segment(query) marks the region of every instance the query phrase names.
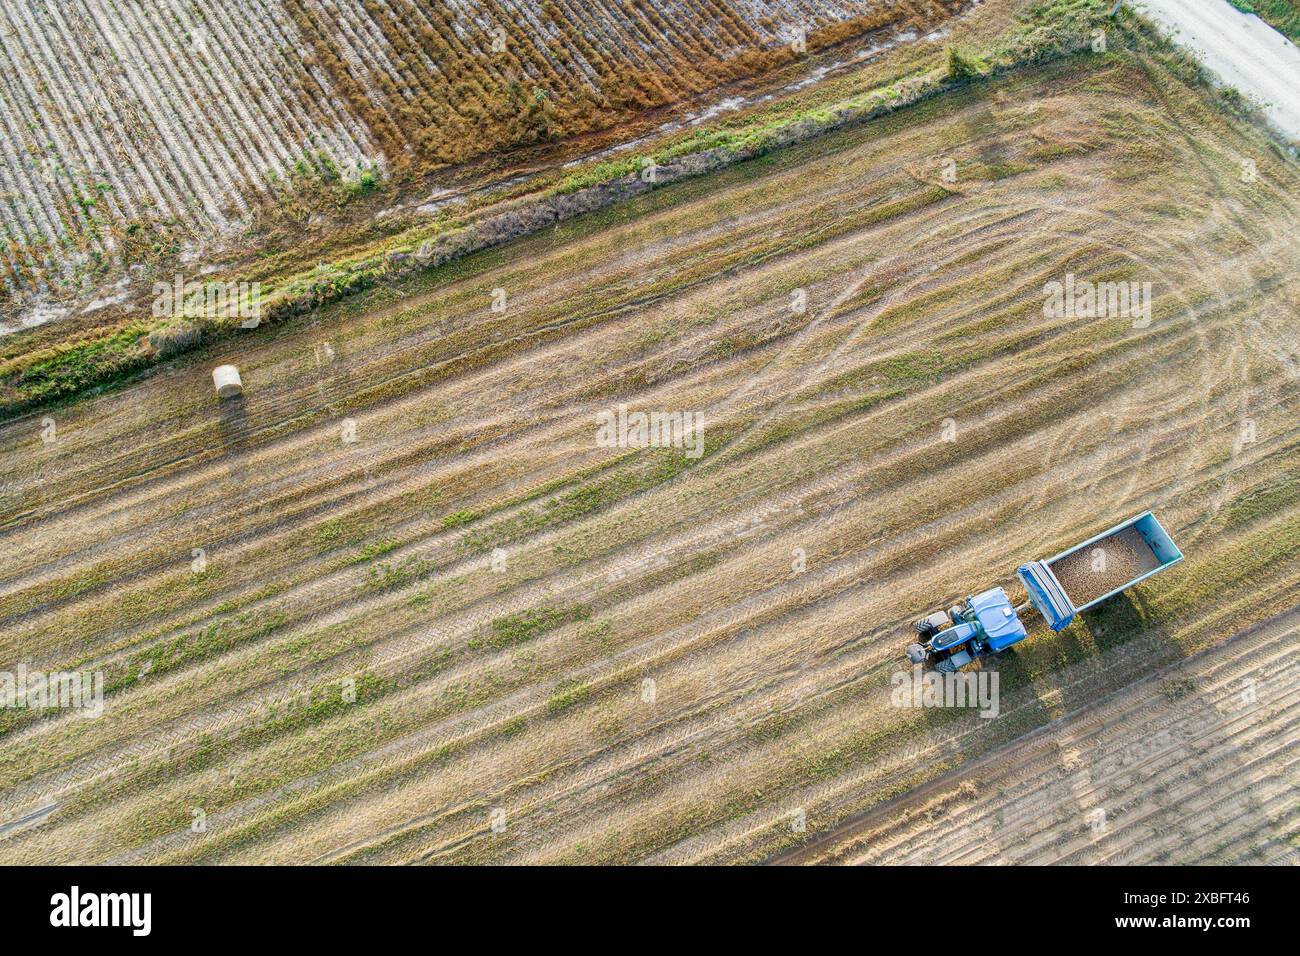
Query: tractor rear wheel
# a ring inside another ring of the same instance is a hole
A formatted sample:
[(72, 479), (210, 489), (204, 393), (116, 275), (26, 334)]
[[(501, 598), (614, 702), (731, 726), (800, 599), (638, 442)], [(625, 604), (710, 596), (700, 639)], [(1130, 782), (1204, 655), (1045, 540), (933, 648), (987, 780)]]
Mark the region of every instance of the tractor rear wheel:
[(917, 635), (923, 638), (927, 638), (931, 637), (938, 632), (938, 628), (927, 619), (919, 619), (913, 623), (912, 628)]

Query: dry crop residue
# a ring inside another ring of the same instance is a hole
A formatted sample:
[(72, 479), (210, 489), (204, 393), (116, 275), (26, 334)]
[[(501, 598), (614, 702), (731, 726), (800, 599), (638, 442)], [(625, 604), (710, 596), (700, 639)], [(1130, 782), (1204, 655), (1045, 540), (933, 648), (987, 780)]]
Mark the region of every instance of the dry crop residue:
[(790, 61), (793, 30), (802, 29), (809, 50), (888, 25), (943, 23), (961, 4), (955, 0), (923, 0), (905, 5), (802, 0), (654, 0), (650, 2), (532, 0), (196, 0), (183, 4), (144, 5), (113, 0), (58, 1), (0, 5), (0, 308), (30, 296), (86, 291), (118, 268), (231, 247), (264, 207), (273, 207), (295, 191), (319, 193), (346, 183), (419, 173), (486, 153), (604, 128), (647, 108), (659, 107)]
[[(121, 390), (0, 424), (0, 666), (102, 670), (109, 689), (102, 718), (0, 711), (0, 824), (57, 804), (39, 823), (6, 833), (0, 851), (9, 861), (395, 862), (742, 861), (763, 859), (1285, 608), (1300, 588), (1300, 441), (1293, 322), (1300, 295), (1296, 168), (1153, 60), (1069, 59), (975, 85), (880, 120), (634, 199), (394, 288), (380, 288), (289, 327), (241, 337)], [(1002, 715), (894, 708), (889, 696), (911, 619), (993, 583), (1015, 588), (1013, 570), (1150, 506), (1188, 559), (1056, 635), (1040, 627), (999, 667)], [(1066, 274), (1157, 282), (1153, 321), (1045, 316), (1044, 285)], [(597, 443), (597, 415), (623, 403), (635, 410), (703, 413), (705, 455)], [(243, 401), (217, 404), (209, 370), (229, 360), (242, 369)], [(1258, 179), (1242, 182), (1240, 156), (1257, 157)], [(956, 159), (957, 182), (942, 183), (942, 157)]]
[(1294, 864), (1300, 819), (1294, 797), (1300, 774), (1295, 754), (1300, 738), (1300, 615), (1293, 610), (1118, 694), (915, 794), (894, 801), (777, 862), (806, 863), (947, 865), (954, 864)]

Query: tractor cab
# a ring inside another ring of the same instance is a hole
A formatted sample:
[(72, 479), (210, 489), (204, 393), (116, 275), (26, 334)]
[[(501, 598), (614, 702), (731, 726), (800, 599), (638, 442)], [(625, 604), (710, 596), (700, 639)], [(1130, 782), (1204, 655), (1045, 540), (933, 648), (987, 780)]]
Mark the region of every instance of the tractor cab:
[(1002, 587), (996, 587), (969, 599), (974, 616), (984, 636), (988, 650), (997, 653), (1027, 637), (1027, 631)]

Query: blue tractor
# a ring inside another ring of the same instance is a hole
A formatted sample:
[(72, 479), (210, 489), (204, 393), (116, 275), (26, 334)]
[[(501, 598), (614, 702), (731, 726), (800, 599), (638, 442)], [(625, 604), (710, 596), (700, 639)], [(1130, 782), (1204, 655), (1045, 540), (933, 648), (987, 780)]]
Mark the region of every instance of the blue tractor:
[(925, 644), (915, 643), (909, 646), (907, 651), (910, 661), (919, 664), (931, 664), (941, 673), (953, 672), (983, 656), (1000, 652), (1024, 639), (1028, 635), (1025, 627), (1003, 588), (996, 587), (967, 598), (964, 603), (953, 607), (946, 612), (940, 611), (919, 620), (912, 627)]
[(1020, 615), (1032, 606), (1055, 632), (1064, 629), (1077, 615), (1179, 561), (1184, 557), (1151, 511), (1146, 511), (1049, 559), (1030, 562), (1016, 570), (1029, 599), (1015, 607), (1000, 586), (967, 598), (963, 603), (918, 620), (912, 625), (919, 641), (908, 645), (907, 654), (912, 663), (930, 666), (942, 673), (951, 673), (981, 658), (1007, 650), (1028, 635)]

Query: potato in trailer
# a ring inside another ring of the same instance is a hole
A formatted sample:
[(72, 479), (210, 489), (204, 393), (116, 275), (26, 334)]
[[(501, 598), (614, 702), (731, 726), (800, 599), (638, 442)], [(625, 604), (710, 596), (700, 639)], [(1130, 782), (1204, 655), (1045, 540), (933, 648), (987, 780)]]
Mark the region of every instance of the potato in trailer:
[(1017, 575), (1026, 589), (1028, 601), (1014, 608), (1004, 589), (999, 586), (967, 598), (965, 602), (916, 621), (912, 627), (922, 642), (910, 644), (906, 651), (912, 663), (928, 665), (943, 673), (953, 672), (979, 658), (1004, 651), (1028, 636), (1020, 614), (1032, 605), (1055, 632), (1067, 627), (1077, 614), (1095, 606), (1183, 559), (1182, 553), (1149, 509), (1046, 560), (1036, 560), (1017, 568)]

